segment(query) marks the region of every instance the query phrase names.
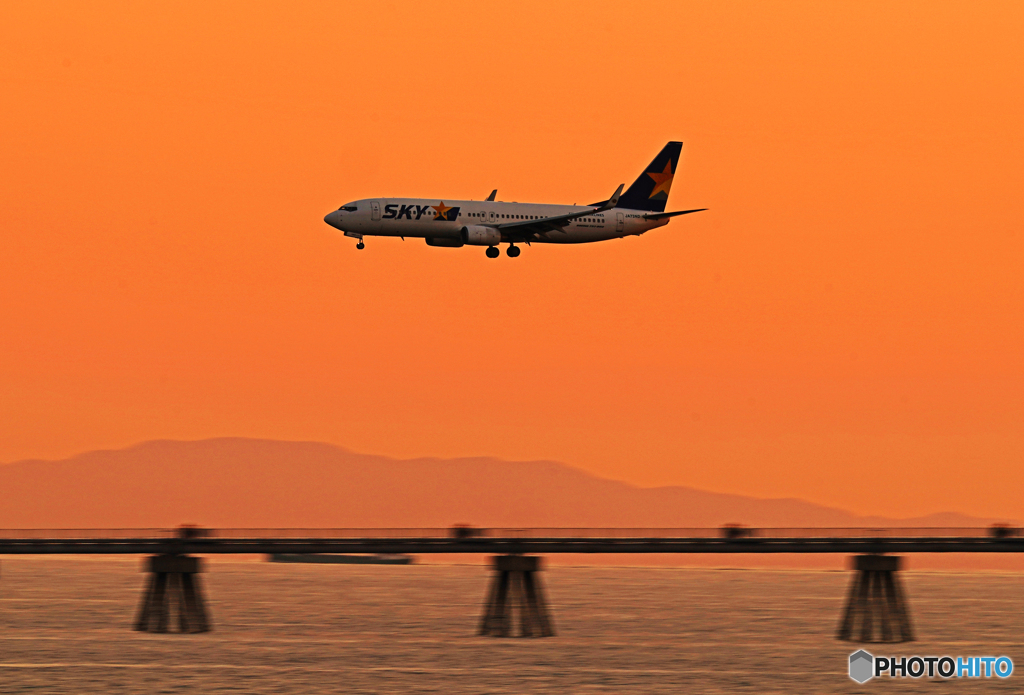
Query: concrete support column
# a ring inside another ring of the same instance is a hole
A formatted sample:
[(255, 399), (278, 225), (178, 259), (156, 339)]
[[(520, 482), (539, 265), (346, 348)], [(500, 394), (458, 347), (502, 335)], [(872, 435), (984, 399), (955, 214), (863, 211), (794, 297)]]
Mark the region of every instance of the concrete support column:
[(182, 633), (197, 633), (212, 630), (205, 604), (198, 575), (202, 570), (201, 558), (179, 555), (158, 555), (147, 558), (145, 569), (149, 574), (147, 584), (134, 626), (135, 630), (147, 632), (167, 633), (177, 617), (178, 631)]
[(504, 555), (492, 557), (494, 572), (479, 630), (481, 636), (509, 637), (515, 633), (515, 620), (518, 615), (518, 637), (542, 637), (554, 635), (539, 573), (542, 568), (541, 558), (536, 556)]
[(855, 574), (851, 583), (842, 621), (836, 637), (841, 640), (863, 642), (898, 642), (913, 641), (914, 637), (906, 598), (897, 574), (901, 564), (901, 557), (880, 555), (861, 555), (852, 557)]

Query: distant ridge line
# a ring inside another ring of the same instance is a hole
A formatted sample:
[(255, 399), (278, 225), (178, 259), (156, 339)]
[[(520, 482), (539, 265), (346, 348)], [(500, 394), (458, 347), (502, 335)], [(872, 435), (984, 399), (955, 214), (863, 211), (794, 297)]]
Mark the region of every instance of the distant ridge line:
[(1012, 520), (976, 517), (946, 512), (905, 519), (861, 515), (792, 498), (764, 499), (679, 486), (642, 488), (553, 461), (510, 461), (485, 457), (399, 459), (355, 452), (329, 443), (222, 437), (195, 441), (153, 440), (123, 448), (87, 452), (62, 460), (24, 460), (0, 465), (0, 488), (5, 491), (5, 503), (0, 506), (0, 528), (173, 528), (184, 522), (215, 528), (446, 528), (459, 523), (492, 528), (717, 528), (730, 522), (755, 527), (983, 527)]

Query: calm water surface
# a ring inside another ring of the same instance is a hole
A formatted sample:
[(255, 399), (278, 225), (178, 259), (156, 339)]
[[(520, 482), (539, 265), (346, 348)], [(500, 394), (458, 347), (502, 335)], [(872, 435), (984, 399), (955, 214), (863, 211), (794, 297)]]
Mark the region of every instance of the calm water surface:
[(913, 692), (1024, 692), (1024, 578), (1008, 573), (903, 572), (919, 643), (867, 647), (876, 654), (1009, 655), (1018, 671), (1008, 680), (874, 681), (860, 687), (846, 677), (847, 655), (856, 648), (832, 639), (849, 579), (846, 572), (589, 567), (554, 567), (543, 573), (558, 636), (539, 640), (478, 638), (474, 635), (489, 576), (483, 566), (333, 566), (282, 564), (214, 559), (202, 576), (215, 629), (204, 635), (148, 635), (129, 630), (144, 582), (137, 559), (0, 557), (0, 693), (308, 693), (341, 692), (531, 693), (538, 692), (750, 693)]

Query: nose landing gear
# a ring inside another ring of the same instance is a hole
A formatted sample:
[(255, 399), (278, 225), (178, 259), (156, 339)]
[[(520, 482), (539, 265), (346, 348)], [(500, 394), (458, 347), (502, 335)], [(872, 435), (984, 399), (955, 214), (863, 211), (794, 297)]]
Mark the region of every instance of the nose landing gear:
[(499, 249), (495, 246), (491, 246), (486, 249), (486, 256), (489, 258), (496, 258), (500, 255)]
[(357, 242), (356, 247), (359, 251), (365, 248), (365, 243), (361, 240)]

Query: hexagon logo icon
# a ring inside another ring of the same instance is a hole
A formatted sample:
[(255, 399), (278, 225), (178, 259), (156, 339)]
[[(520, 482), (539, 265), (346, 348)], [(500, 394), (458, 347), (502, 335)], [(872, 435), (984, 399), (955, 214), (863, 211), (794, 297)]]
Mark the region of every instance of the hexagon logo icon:
[(849, 655), (849, 677), (853, 680), (862, 684), (869, 680), (873, 677), (873, 656), (865, 650), (861, 649)]

